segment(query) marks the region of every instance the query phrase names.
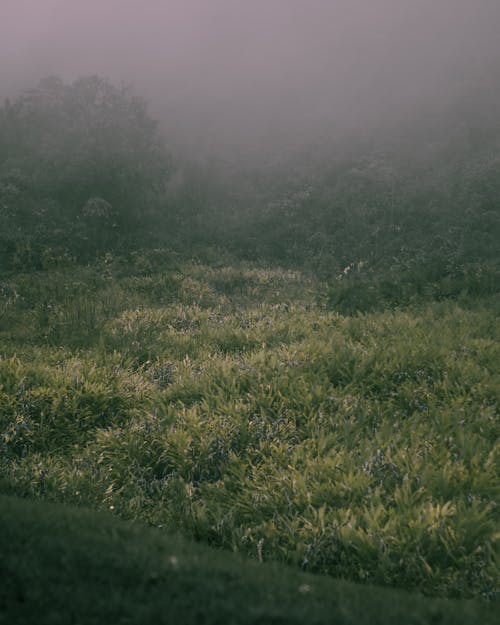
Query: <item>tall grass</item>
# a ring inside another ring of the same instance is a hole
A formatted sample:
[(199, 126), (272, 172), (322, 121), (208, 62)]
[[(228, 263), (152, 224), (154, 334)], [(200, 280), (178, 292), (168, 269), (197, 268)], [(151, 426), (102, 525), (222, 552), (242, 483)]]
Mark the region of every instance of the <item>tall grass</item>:
[(13, 276), (11, 288), (20, 293), (12, 323), (0, 336), (0, 430), (2, 490), (104, 508), (122, 516), (183, 532), (187, 535), (262, 559), (278, 559), (300, 567), (351, 579), (418, 589), (433, 596), (492, 596), (497, 586), (498, 492), (498, 309), (493, 299), (463, 304), (444, 302), (406, 309), (345, 317), (320, 306), (325, 287), (302, 274), (248, 265), (218, 268), (186, 263), (172, 269), (148, 266), (135, 274), (86, 269), (84, 275), (56, 272), (35, 276)]

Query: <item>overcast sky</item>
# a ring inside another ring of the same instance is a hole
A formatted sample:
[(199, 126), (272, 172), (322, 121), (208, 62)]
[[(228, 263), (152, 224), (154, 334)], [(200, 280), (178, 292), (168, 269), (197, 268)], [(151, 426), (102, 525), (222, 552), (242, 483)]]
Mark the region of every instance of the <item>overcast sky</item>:
[(500, 0), (0, 0), (0, 95), (4, 97), (34, 84), (42, 77), (55, 74), (69, 80), (93, 73), (130, 84), (150, 101), (154, 114), (163, 118), (178, 141), (199, 141), (259, 143), (269, 136), (304, 135), (323, 129), (366, 123), (447, 98), (467, 83), (472, 83), (500, 63)]

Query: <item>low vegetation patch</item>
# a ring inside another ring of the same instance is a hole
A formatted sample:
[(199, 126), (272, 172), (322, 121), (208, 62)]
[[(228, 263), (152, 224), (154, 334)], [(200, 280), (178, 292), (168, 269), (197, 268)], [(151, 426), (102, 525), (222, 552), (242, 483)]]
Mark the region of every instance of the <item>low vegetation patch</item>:
[(280, 561), (308, 571), (358, 581), (416, 589), (429, 595), (451, 597), (493, 597), (497, 589), (498, 489), (498, 303), (494, 300), (431, 303), (411, 308), (345, 316), (324, 306), (326, 287), (302, 273), (238, 263), (220, 267), (176, 260), (156, 267), (135, 258), (136, 269), (110, 256), (94, 267), (60, 267), (46, 272), (10, 275), (2, 284), (0, 340), (0, 488), (7, 493), (87, 506), (172, 531), (264, 561)]

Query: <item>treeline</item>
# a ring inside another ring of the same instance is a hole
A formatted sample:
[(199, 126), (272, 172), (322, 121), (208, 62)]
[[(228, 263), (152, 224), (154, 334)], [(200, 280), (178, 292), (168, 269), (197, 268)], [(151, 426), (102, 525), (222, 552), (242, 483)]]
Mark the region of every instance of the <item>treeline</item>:
[(317, 181), (286, 191), (253, 221), (253, 239), (265, 255), (276, 255), (293, 263), (306, 264), (332, 282), (330, 303), (345, 310), (367, 310), (380, 305), (408, 304), (417, 299), (439, 299), (464, 295), (478, 296), (493, 293), (499, 289), (500, 193), (499, 146), (484, 146), (482, 150), (465, 154), (463, 149), (451, 150), (448, 144), (445, 149), (420, 157), (394, 152), (376, 152), (335, 164), (324, 172)]
[(125, 88), (119, 88), (96, 76), (67, 85), (55, 78), (43, 80), (37, 88), (4, 105), (0, 114), (0, 259), (4, 268), (39, 269), (63, 256), (86, 262), (107, 252), (127, 253), (138, 248), (172, 247), (190, 256), (208, 249), (226, 249), (236, 256), (310, 268), (330, 282), (329, 304), (346, 312), (405, 304), (416, 300), (492, 294), (499, 289), (500, 193), (500, 134), (494, 113), (500, 100), (497, 92), (473, 93), (431, 120), (421, 117), (404, 128), (386, 129), (336, 149), (320, 146), (282, 160), (281, 164), (242, 169), (175, 161), (167, 152), (156, 123), (149, 117), (145, 103)]
[(126, 247), (132, 239), (139, 238), (144, 226), (160, 209), (159, 203), (168, 178), (168, 157), (156, 124), (149, 116), (144, 102), (125, 88), (117, 87), (98, 77), (81, 78), (69, 86), (56, 78), (45, 79), (34, 89), (23, 94), (13, 102), (6, 101), (0, 113), (0, 211), (1, 263), (20, 268), (39, 268), (51, 258), (69, 255), (81, 261), (110, 250)]

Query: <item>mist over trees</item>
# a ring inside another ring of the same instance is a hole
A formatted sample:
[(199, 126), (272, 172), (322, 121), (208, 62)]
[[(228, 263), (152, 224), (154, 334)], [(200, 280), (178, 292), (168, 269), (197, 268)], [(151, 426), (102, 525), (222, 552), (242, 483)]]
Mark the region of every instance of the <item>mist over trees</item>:
[(129, 83), (150, 102), (153, 116), (162, 122), (169, 142), (191, 158), (201, 154), (232, 160), (235, 156), (253, 162), (276, 158), (307, 143), (328, 137), (332, 142), (354, 129), (366, 132), (426, 110), (430, 119), (466, 88), (474, 88), (498, 70), (500, 6), (497, 0), (418, 0), (210, 0), (147, 0), (140, 4), (133, 0), (74, 0), (3, 0), (0, 11), (0, 98), (13, 97), (37, 84), (42, 77), (55, 74), (69, 83), (81, 76), (99, 74), (116, 84)]
[(103, 78), (91, 76), (68, 83), (51, 76), (13, 100), (6, 100), (0, 114), (0, 177), (2, 261), (5, 267), (36, 268), (63, 256), (85, 261), (108, 252), (126, 253), (140, 247), (170, 246), (184, 253), (197, 253), (214, 246), (243, 258), (271, 260), (293, 266), (307, 266), (333, 284), (331, 304), (348, 311), (409, 303), (418, 297), (444, 298), (467, 294), (486, 294), (498, 290), (499, 273), (496, 244), (500, 237), (500, 219), (498, 207), (500, 134), (496, 121), (500, 91), (493, 79), (480, 89), (465, 92), (431, 121), (424, 115), (368, 133), (354, 132), (341, 141), (313, 143), (280, 159), (246, 166), (221, 160), (179, 156), (168, 149), (159, 126), (150, 115), (143, 99)]
[(44, 252), (76, 254), (83, 257), (93, 252), (102, 252), (120, 245), (120, 241), (141, 229), (144, 219), (154, 210), (156, 199), (166, 187), (169, 168), (167, 155), (157, 130), (157, 125), (149, 116), (142, 100), (98, 77), (81, 78), (69, 85), (53, 77), (47, 78), (12, 102), (7, 99), (0, 114), (0, 186), (3, 258), (23, 262), (23, 255), (28, 259)]
[[(7, 53), (16, 51), (18, 60), (2, 66), (1, 94), (7, 98), (0, 115), (1, 251), (4, 266), (43, 266), (41, 256), (67, 255), (81, 260), (139, 247), (169, 246), (195, 255), (208, 247), (223, 248), (240, 257), (269, 259), (290, 265), (305, 265), (336, 285), (356, 284), (357, 293), (367, 293), (366, 280), (372, 285), (368, 301), (393, 305), (409, 301), (415, 293), (431, 292), (437, 297), (495, 290), (498, 276), (494, 243), (498, 234), (498, 179), (500, 83), (496, 34), (500, 13), (497, 2), (399, 2), (384, 0), (373, 2), (257, 2), (150, 1), (141, 11), (129, 1), (67, 5), (57, 0), (49, 1), (43, 13), (27, 0), (19, 5), (8, 0), (4, 7), (2, 49)], [(21, 4), (33, 19), (20, 31)], [(38, 77), (25, 62), (36, 52)], [(61, 76), (38, 80), (41, 74)], [(371, 305), (355, 298), (360, 308)]]

